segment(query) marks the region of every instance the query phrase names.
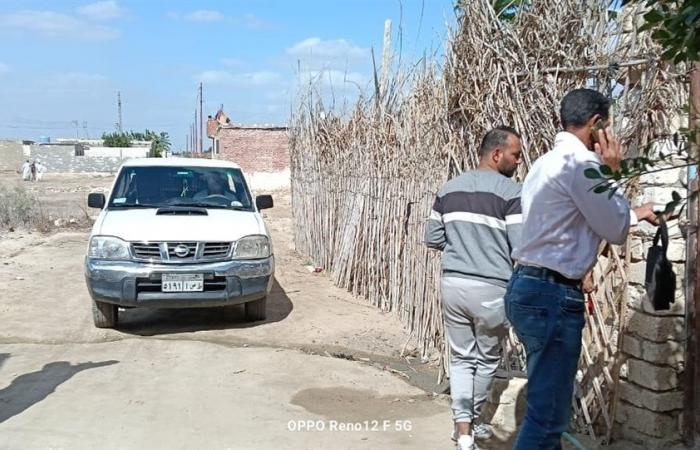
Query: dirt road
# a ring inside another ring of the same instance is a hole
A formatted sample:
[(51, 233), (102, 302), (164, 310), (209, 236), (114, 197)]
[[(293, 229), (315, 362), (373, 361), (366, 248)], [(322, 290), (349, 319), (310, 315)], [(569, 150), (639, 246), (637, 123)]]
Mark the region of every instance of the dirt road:
[[(161, 310), (123, 310), (118, 331), (93, 328), (82, 266), (88, 231), (75, 229), (46, 235), (19, 231), (2, 234), (0, 241), (0, 282), (2, 286), (0, 344), (0, 448), (452, 448), (448, 403), (427, 393), (434, 384), (434, 370), (414, 359), (413, 369), (397, 356), (408, 337), (397, 319), (332, 286), (324, 273), (310, 273), (293, 250), (289, 195), (275, 192), (276, 206), (266, 218), (275, 242), (277, 273), (267, 322), (252, 324), (243, 321), (243, 309), (225, 312), (215, 309)], [(57, 217), (80, 217), (87, 192), (106, 188), (110, 177), (49, 176), (45, 182), (27, 185)], [(411, 383), (398, 372), (411, 372)]]
[[(40, 199), (43, 211), (63, 221), (51, 234), (0, 231), (0, 318), (0, 449), (321, 449), (375, 449), (379, 448), (452, 449), (449, 403), (437, 385), (434, 360), (424, 364), (416, 357), (400, 358), (408, 336), (396, 318), (333, 286), (324, 273), (311, 273), (294, 250), (289, 192), (274, 192), (276, 207), (264, 213), (275, 244), (276, 280), (269, 302), (268, 319), (262, 323), (245, 323), (242, 309), (122, 310), (117, 331), (93, 328), (89, 300), (83, 277), (83, 261), (89, 230), (85, 228), (87, 192), (106, 190), (112, 178), (102, 175), (51, 175), (40, 183), (23, 183), (13, 174), (0, 174), (0, 185), (22, 185)], [(511, 449), (517, 418), (522, 417), (524, 380), (496, 380), (487, 410), (497, 435), (480, 449)]]

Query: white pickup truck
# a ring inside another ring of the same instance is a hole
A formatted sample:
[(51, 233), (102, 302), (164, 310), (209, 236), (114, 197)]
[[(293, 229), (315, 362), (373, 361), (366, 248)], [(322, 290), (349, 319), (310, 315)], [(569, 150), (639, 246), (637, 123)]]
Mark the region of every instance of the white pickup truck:
[(91, 232), (85, 262), (86, 283), (91, 296), (94, 324), (101, 328), (117, 326), (119, 307), (187, 308), (194, 307), (212, 307), (245, 304), (246, 320), (264, 320), (266, 316), (266, 299), (274, 277), (274, 258), (271, 240), (260, 211), (273, 206), (272, 197), (267, 195), (252, 197), (240, 167), (226, 161), (180, 158), (147, 158), (128, 161), (120, 168), (107, 199), (102, 193), (89, 193), (88, 202), (89, 207), (102, 209)]

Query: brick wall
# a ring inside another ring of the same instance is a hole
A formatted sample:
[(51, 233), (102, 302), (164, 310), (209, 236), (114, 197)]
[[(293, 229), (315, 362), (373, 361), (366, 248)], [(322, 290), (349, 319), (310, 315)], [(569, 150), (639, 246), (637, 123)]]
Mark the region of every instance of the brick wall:
[[(643, 222), (633, 233), (631, 243), (631, 266), (629, 274), (627, 326), (622, 348), (626, 361), (622, 368), (619, 390), (619, 402), (616, 416), (618, 437), (634, 441), (649, 449), (667, 449), (680, 439), (680, 423), (683, 404), (683, 374), (685, 321), (685, 240), (678, 226), (672, 222), (669, 228), (669, 241), (668, 258), (673, 264), (677, 279), (676, 300), (669, 311), (655, 311), (647, 298), (644, 287), (647, 250), (657, 229)], [(635, 200), (636, 204), (651, 201), (661, 203), (671, 201), (671, 191), (677, 191), (683, 196), (687, 195), (682, 183), (686, 177), (686, 169), (676, 169), (647, 175), (641, 178), (641, 193)]]
[(261, 173), (279, 173), (289, 170), (290, 162), (287, 130), (283, 128), (244, 128), (222, 128), (218, 130), (219, 142), (219, 150), (218, 159), (224, 159), (239, 164), (244, 172), (248, 174)]

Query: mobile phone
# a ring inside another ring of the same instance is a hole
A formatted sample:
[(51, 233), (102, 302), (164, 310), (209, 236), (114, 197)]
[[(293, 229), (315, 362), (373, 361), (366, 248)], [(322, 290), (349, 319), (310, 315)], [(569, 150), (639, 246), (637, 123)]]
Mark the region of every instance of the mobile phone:
[(593, 125), (591, 131), (591, 137), (594, 143), (598, 143), (599, 141), (599, 137), (598, 133), (601, 129), (605, 134), (605, 129), (606, 129), (608, 125), (607, 121), (606, 121), (602, 119), (598, 119)]

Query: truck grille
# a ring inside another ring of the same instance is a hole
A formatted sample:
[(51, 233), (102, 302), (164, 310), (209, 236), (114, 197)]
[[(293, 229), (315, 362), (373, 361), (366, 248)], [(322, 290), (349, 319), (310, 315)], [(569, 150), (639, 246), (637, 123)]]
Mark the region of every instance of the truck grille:
[(197, 252), (197, 248), (198, 246), (196, 242), (166, 242), (168, 252), (168, 256), (170, 260), (190, 260), (195, 259)]
[(232, 246), (232, 242), (197, 242), (189, 241), (183, 242), (169, 241), (167, 242), (132, 242), (131, 245), (132, 254), (134, 259), (152, 262), (169, 262), (173, 263), (190, 262), (202, 262), (223, 260), (228, 258)]
[(204, 249), (202, 254), (203, 259), (213, 259), (222, 258), (227, 256), (229, 252), (231, 247), (231, 243), (223, 242), (209, 242), (204, 244)]
[(160, 260), (161, 258), (160, 243), (132, 243), (132, 251), (134, 256), (139, 259), (154, 260)]

